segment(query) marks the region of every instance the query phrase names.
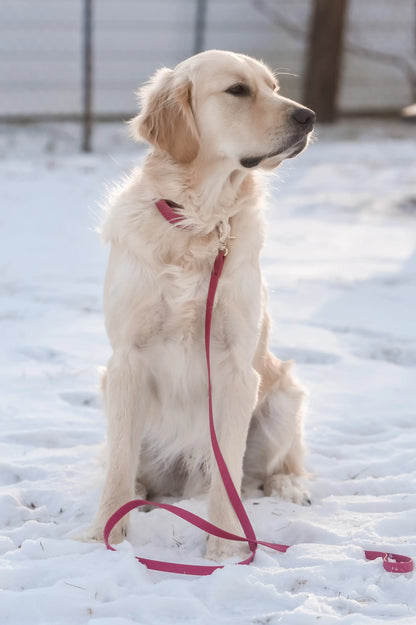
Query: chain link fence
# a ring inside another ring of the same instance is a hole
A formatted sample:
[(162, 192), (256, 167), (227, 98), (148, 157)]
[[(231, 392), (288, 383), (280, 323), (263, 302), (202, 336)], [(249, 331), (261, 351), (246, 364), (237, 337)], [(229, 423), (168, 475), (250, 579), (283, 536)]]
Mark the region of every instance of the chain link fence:
[[(81, 119), (88, 105), (96, 119), (119, 119), (129, 117), (136, 109), (134, 91), (158, 66), (171, 66), (200, 49), (216, 48), (240, 51), (263, 59), (278, 72), (283, 92), (290, 97), (301, 100), (304, 93), (304, 79), (311, 39), (311, 22), (318, 0), (151, 0), (41, 0), (3, 0), (0, 4), (0, 119), (8, 121), (61, 118)], [(337, 107), (340, 114), (395, 114), (416, 100), (416, 0), (348, 0), (345, 14), (342, 61), (340, 67)], [(85, 39), (88, 2), (91, 7), (91, 72), (85, 72), (89, 54)], [(89, 104), (85, 89), (91, 84)]]

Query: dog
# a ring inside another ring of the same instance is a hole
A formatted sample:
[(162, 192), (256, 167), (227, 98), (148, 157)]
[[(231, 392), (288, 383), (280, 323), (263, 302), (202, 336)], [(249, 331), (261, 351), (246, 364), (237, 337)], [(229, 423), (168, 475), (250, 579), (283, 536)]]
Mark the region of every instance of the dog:
[[(102, 383), (107, 423), (108, 464), (102, 495), (89, 536), (102, 541), (103, 528), (110, 515), (128, 500), (167, 494), (187, 497), (207, 490), (209, 521), (231, 532), (241, 534), (240, 524), (230, 504), (212, 454), (208, 421), (207, 376), (204, 346), (204, 314), (210, 275), (219, 246), (218, 226), (223, 223), (230, 232), (228, 254), (216, 296), (213, 314), (211, 358), (214, 416), (219, 445), (238, 492), (244, 484), (263, 488), (265, 496), (276, 495), (300, 504), (310, 503), (309, 495), (300, 478), (305, 475), (302, 419), (305, 393), (292, 374), (292, 363), (279, 361), (268, 349), (269, 321), (267, 310), (267, 291), (261, 274), (260, 255), (264, 238), (262, 171), (275, 169), (283, 160), (298, 155), (306, 146), (314, 128), (315, 112), (279, 94), (277, 78), (263, 63), (242, 54), (223, 51), (206, 51), (181, 62), (175, 69), (161, 68), (139, 92), (141, 112), (129, 122), (133, 138), (151, 145), (143, 165), (111, 193), (102, 227), (102, 237), (111, 247), (104, 287), (104, 315), (112, 352)], [(211, 536), (207, 540), (206, 558), (219, 561), (240, 553), (242, 544)], [(183, 227), (177, 228), (166, 221), (154, 205), (160, 198), (174, 203)], [(127, 522), (119, 521), (109, 539), (115, 544), (127, 536)]]

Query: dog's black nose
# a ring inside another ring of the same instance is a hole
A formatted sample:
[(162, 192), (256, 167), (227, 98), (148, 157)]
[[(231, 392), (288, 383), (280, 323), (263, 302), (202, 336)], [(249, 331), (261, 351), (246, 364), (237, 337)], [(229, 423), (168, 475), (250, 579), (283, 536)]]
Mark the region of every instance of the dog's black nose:
[(292, 120), (298, 125), (299, 125), (307, 132), (311, 131), (316, 120), (316, 114), (312, 110), (305, 107), (300, 107), (294, 109), (291, 115)]

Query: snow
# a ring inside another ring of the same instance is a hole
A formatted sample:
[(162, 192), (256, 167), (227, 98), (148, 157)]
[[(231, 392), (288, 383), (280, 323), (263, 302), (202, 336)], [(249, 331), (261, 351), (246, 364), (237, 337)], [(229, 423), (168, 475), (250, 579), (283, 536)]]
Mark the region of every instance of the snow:
[[(133, 555), (203, 564), (204, 535), (160, 510), (133, 513), (132, 537), (110, 553), (103, 545), (80, 542), (71, 538), (89, 524), (97, 504), (104, 472), (101, 465), (105, 427), (97, 386), (97, 369), (109, 356), (101, 309), (101, 293), (107, 254), (94, 231), (107, 185), (141, 158), (144, 150), (127, 142), (125, 130), (119, 125), (98, 125), (93, 155), (78, 154), (78, 128), (71, 124), (0, 127), (1, 228), (3, 240), (0, 252), (1, 397), (0, 414), (0, 623), (7, 625), (50, 625), (207, 624), (225, 625), (266, 624), (304, 625), (308, 623), (374, 625), (387, 621), (403, 625), (416, 622), (414, 576), (385, 573), (380, 560), (365, 561), (363, 548), (416, 556), (416, 421), (415, 417), (416, 357), (416, 125), (364, 121), (317, 129), (319, 140), (298, 158), (284, 164), (273, 181), (268, 218), (269, 231), (262, 262), (271, 292), (270, 307), (274, 323), (272, 345), (278, 356), (297, 359), (298, 374), (310, 394), (305, 429), (313, 506), (303, 507), (253, 493), (245, 504), (260, 539), (293, 545), (284, 555), (261, 549), (249, 567), (229, 565), (208, 577), (195, 578), (152, 572), (136, 561)], [(203, 516), (206, 501), (202, 497), (182, 502), (183, 506)]]

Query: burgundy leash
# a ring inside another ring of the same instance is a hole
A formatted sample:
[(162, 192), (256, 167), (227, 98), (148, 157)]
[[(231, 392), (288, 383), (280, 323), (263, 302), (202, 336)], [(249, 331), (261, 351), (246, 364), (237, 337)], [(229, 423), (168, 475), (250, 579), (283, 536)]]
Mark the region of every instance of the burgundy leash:
[[(237, 563), (247, 565), (253, 561), (258, 544), (285, 553), (290, 546), (262, 541), (258, 540), (240, 497), (239, 493), (235, 487), (219, 446), (214, 425), (210, 357), (210, 341), (213, 307), (218, 283), (223, 269), (225, 258), (228, 252), (225, 241), (220, 240), (221, 245), (217, 255), (211, 275), (206, 306), (205, 331), (205, 347), (208, 381), (209, 422), (211, 441), (216, 461), (227, 493), (231, 504), (241, 524), (245, 537), (239, 536), (226, 531), (216, 526), (196, 515), (175, 505), (158, 503), (141, 499), (133, 500), (120, 507), (108, 520), (104, 529), (104, 539), (107, 549), (115, 551), (109, 542), (110, 533), (116, 524), (133, 509), (147, 505), (165, 510), (181, 518), (209, 534), (225, 539), (248, 543), (250, 554), (247, 558)], [(136, 556), (137, 560), (148, 568), (159, 571), (201, 576), (209, 575), (216, 570), (223, 568), (223, 565), (193, 565), (162, 561), (144, 558)], [(364, 550), (365, 555), (368, 560), (373, 560), (381, 556), (385, 571), (397, 573), (407, 573), (413, 571), (413, 561), (410, 557), (384, 552)], [(155, 203), (161, 215), (170, 223), (181, 228), (182, 216), (174, 212), (173, 208), (179, 208), (175, 203), (164, 200), (160, 200)]]

